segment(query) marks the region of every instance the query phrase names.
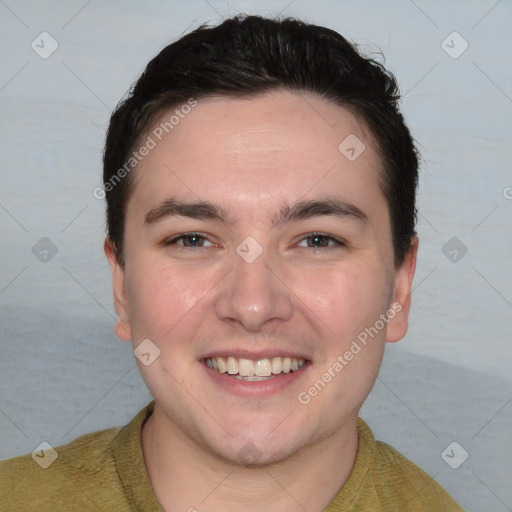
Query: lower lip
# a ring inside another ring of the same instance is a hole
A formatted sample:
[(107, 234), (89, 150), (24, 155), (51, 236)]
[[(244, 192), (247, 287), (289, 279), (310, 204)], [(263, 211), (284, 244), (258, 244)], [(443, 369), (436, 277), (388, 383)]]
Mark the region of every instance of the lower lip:
[(288, 373), (281, 373), (268, 380), (258, 381), (252, 381), (240, 380), (225, 373), (221, 373), (208, 367), (202, 360), (201, 365), (212, 379), (216, 383), (229, 392), (237, 395), (249, 397), (255, 397), (266, 396), (279, 393), (296, 381), (307, 371), (311, 363), (308, 360), (299, 370)]

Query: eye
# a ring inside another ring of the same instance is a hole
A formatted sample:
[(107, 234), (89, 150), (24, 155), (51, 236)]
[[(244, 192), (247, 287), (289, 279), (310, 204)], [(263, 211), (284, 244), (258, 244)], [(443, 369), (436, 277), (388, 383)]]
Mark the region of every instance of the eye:
[(173, 245), (180, 246), (180, 248), (193, 249), (204, 247), (205, 241), (211, 243), (207, 238), (199, 233), (193, 232), (185, 233), (165, 241), (163, 245), (168, 246)]
[[(303, 238), (299, 245), (300, 246), (302, 242), (307, 241), (307, 247), (317, 249), (325, 249), (334, 247), (342, 247), (347, 245), (344, 242), (333, 237), (322, 233), (313, 233)], [(310, 245), (309, 240), (312, 244)]]

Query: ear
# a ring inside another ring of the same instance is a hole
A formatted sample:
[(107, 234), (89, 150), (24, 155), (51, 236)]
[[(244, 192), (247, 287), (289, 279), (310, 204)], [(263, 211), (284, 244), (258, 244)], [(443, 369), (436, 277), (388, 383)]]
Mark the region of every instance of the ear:
[(131, 331), (128, 312), (125, 282), (125, 271), (118, 261), (113, 242), (107, 237), (104, 242), (104, 250), (110, 265), (112, 272), (112, 277), (114, 300), (115, 309), (119, 318), (114, 329), (115, 334), (122, 340), (127, 341), (131, 341)]
[(391, 343), (401, 340), (406, 334), (408, 327), (408, 318), (410, 309), (412, 281), (414, 277), (419, 241), (415, 235), (411, 241), (410, 247), (400, 268), (395, 272), (394, 285), (394, 296), (390, 306), (390, 310), (395, 312), (394, 316), (389, 315), (390, 320), (387, 327), (386, 341)]

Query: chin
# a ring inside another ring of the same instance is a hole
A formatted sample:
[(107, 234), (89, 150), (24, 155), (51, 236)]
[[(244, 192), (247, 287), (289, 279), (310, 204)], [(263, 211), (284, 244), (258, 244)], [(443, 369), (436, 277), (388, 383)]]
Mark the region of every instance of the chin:
[(272, 446), (274, 444), (261, 445), (248, 440), (226, 446), (211, 446), (210, 449), (215, 458), (219, 458), (224, 460), (231, 465), (249, 468), (262, 468), (278, 464), (291, 458), (300, 449), (297, 447), (290, 446), (289, 439), (287, 445)]

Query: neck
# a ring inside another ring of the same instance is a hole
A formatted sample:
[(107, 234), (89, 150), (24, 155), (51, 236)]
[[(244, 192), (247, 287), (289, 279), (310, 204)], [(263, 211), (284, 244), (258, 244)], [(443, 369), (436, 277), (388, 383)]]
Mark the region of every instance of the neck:
[(323, 511), (339, 491), (347, 479), (354, 464), (358, 447), (357, 416), (349, 421), (335, 434), (303, 449), (291, 457), (276, 464), (250, 468), (233, 464), (204, 449), (183, 431), (170, 422), (157, 403), (153, 413), (144, 425), (142, 431), (142, 449), (153, 490), (159, 502), (166, 512), (182, 511), (195, 512), (219, 512), (241, 510), (248, 512), (265, 510), (270, 512)]

